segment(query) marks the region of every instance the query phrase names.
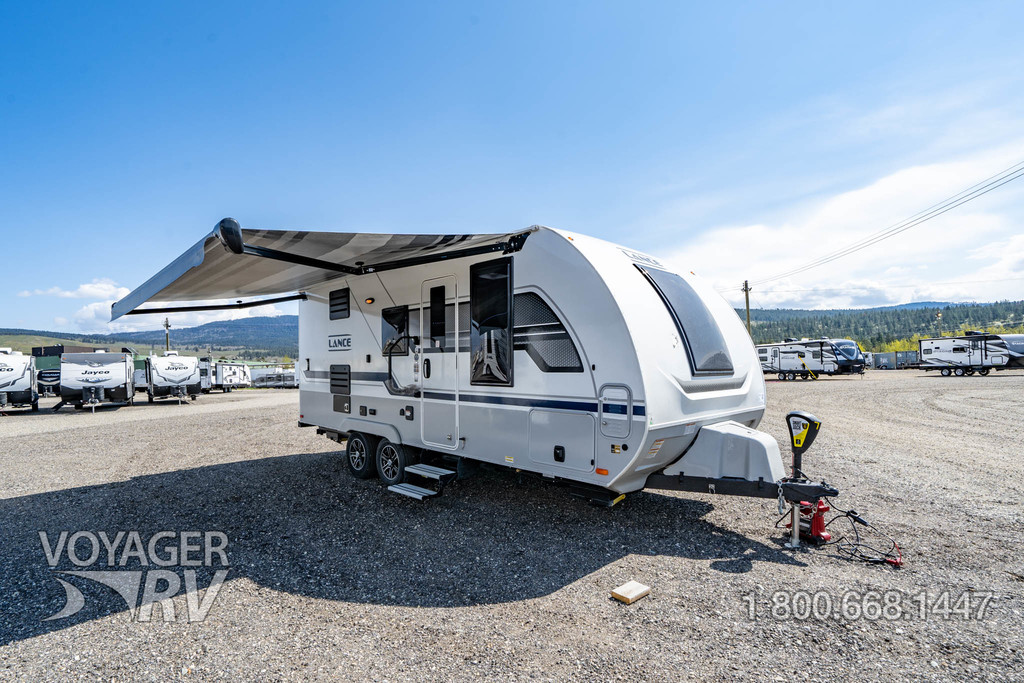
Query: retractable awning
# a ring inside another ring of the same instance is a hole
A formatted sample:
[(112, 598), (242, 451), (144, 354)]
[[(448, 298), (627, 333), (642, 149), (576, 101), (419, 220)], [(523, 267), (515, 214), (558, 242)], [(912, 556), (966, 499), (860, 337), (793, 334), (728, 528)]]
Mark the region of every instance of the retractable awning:
[(112, 305), (111, 321), (128, 314), (160, 313), (254, 306), (296, 298), (292, 296), (238, 303), (189, 306), (138, 308), (147, 302), (228, 300), (243, 297), (277, 295), (296, 293), (335, 278), (407, 267), (438, 261), (493, 252), (511, 253), (520, 249), (527, 236), (538, 227), (507, 234), (439, 235), (348, 233), (243, 229), (233, 218), (219, 221), (214, 230), (142, 285)]

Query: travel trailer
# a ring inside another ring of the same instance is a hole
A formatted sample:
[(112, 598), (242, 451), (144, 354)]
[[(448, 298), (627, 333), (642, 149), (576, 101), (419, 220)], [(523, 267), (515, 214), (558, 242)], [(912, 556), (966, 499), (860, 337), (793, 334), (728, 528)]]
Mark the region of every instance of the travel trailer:
[(194, 357), (180, 356), (174, 351), (166, 351), (162, 356), (150, 355), (145, 362), (145, 374), (148, 402), (153, 403), (156, 398), (176, 398), (179, 403), (186, 398), (196, 399), (201, 390), (201, 385), (198, 359)]
[(0, 350), (0, 412), (10, 408), (29, 407), (33, 413), (39, 410), (39, 396), (34, 357), (3, 346)]
[(60, 394), (61, 401), (52, 409), (56, 411), (71, 402), (77, 410), (88, 406), (94, 410), (97, 405), (108, 403), (132, 404), (134, 400), (134, 370), (133, 355), (129, 353), (117, 353), (97, 352), (95, 353), (65, 353), (61, 355)]
[(1024, 334), (990, 334), (982, 332), (969, 332), (963, 336), (920, 339), (918, 356), (921, 370), (938, 370), (942, 376), (988, 375), (991, 370), (1005, 370), (1024, 367)]
[(250, 369), (245, 363), (220, 360), (216, 360), (206, 357), (199, 360), (202, 388), (204, 394), (214, 389), (228, 393), (234, 389), (247, 387), (252, 385), (252, 379)]
[[(765, 383), (753, 345), (733, 309), (707, 282), (639, 252), (578, 234), (537, 226), (507, 234), (415, 235), (246, 230), (227, 218), (188, 251), (112, 307), (112, 319), (131, 314), (209, 310), (211, 304), (185, 305), (187, 301), (228, 299), (221, 309), (299, 301), (299, 423), (346, 445), (345, 463), (355, 478), (379, 478), (391, 491), (419, 499), (433, 495), (469, 461), (490, 463), (566, 483), (573, 494), (608, 506), (645, 487), (801, 501), (836, 495), (835, 488), (787, 476), (777, 441), (757, 429), (765, 410)], [(795, 413), (789, 421), (795, 454), (809, 444), (821, 422)], [(153, 300), (175, 304), (142, 307)]]
[(847, 339), (832, 339), (823, 337), (815, 340), (804, 338), (799, 340), (791, 338), (779, 343), (765, 344), (756, 347), (761, 369), (765, 374), (777, 374), (779, 380), (816, 379), (821, 375), (854, 374), (863, 373), (866, 361), (857, 343)]

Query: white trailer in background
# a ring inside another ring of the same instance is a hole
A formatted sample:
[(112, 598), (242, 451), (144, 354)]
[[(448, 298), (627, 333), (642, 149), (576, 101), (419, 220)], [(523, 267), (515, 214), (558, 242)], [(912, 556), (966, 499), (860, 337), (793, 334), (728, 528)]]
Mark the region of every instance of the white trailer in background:
[[(754, 347), (731, 306), (705, 281), (644, 254), (583, 235), (536, 226), (507, 234), (419, 235), (243, 230), (234, 219), (225, 219), (191, 249), (112, 307), (112, 316), (209, 309), (209, 304), (139, 308), (149, 301), (181, 302), (278, 294), (284, 296), (216, 305), (223, 309), (299, 300), (299, 423), (346, 445), (345, 462), (356, 478), (378, 477), (394, 492), (419, 499), (437, 494), (464, 461), (486, 462), (566, 483), (572, 493), (609, 506), (645, 487), (807, 502), (838, 494), (834, 488), (787, 475), (777, 441), (756, 429), (765, 411), (765, 383)], [(821, 422), (796, 412), (788, 418), (795, 458), (811, 441)]]
[(865, 367), (865, 358), (856, 342), (846, 339), (832, 339), (823, 337), (819, 339), (788, 339), (779, 343), (756, 345), (757, 353), (762, 371), (767, 374), (777, 374), (779, 380), (814, 379), (821, 375), (862, 374)]
[(235, 389), (252, 386), (252, 376), (248, 365), (237, 361), (216, 360), (206, 357), (199, 360), (199, 365), (201, 377), (201, 390), (205, 393), (215, 389), (227, 393)]
[(919, 357), (920, 369), (928, 370), (938, 370), (942, 376), (988, 375), (991, 370), (998, 371), (1017, 368), (1024, 368), (1024, 334), (990, 334), (982, 332), (969, 332), (964, 336), (932, 338), (919, 340)]
[(30, 407), (32, 412), (37, 412), (39, 408), (38, 402), (39, 398), (37, 379), (35, 367), (35, 357), (11, 349), (3, 346), (0, 350), (0, 411), (13, 407)]
[(116, 353), (97, 352), (93, 353), (66, 353), (61, 355), (60, 395), (61, 401), (52, 409), (56, 411), (68, 403), (73, 403), (76, 409), (81, 409), (87, 406), (94, 408), (103, 403), (133, 404), (134, 400), (134, 368), (133, 355), (129, 353)]
[(167, 351), (162, 356), (152, 355), (146, 358), (146, 366), (145, 370), (148, 402), (153, 403), (156, 398), (176, 398), (179, 403), (186, 398), (196, 399), (201, 390), (201, 382), (198, 358), (180, 355), (174, 351)]

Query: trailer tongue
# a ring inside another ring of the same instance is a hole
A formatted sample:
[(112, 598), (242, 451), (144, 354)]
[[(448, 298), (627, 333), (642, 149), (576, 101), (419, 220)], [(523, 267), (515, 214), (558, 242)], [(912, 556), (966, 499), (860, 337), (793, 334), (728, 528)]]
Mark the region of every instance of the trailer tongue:
[(694, 442), (681, 458), (661, 472), (649, 476), (645, 488), (778, 499), (780, 515), (785, 513), (785, 502), (791, 503), (791, 539), (788, 547), (798, 548), (802, 535), (808, 541), (819, 542), (821, 538), (810, 525), (804, 524), (805, 530), (801, 530), (799, 510), (812, 509), (815, 518), (819, 518), (818, 503), (824, 498), (837, 496), (839, 491), (826, 483), (810, 481), (802, 471), (802, 456), (813, 442), (822, 423), (810, 413), (795, 411), (786, 416), (793, 456), (792, 476), (786, 477), (778, 444), (769, 435), (730, 421), (705, 426), (701, 428)]

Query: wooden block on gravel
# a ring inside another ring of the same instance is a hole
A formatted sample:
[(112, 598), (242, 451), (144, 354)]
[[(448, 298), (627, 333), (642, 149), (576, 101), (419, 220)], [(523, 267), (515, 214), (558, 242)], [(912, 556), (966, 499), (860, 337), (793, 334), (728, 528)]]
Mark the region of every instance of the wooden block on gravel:
[(651, 588), (635, 581), (630, 581), (611, 591), (612, 597), (626, 604), (630, 604), (644, 597), (650, 593)]

